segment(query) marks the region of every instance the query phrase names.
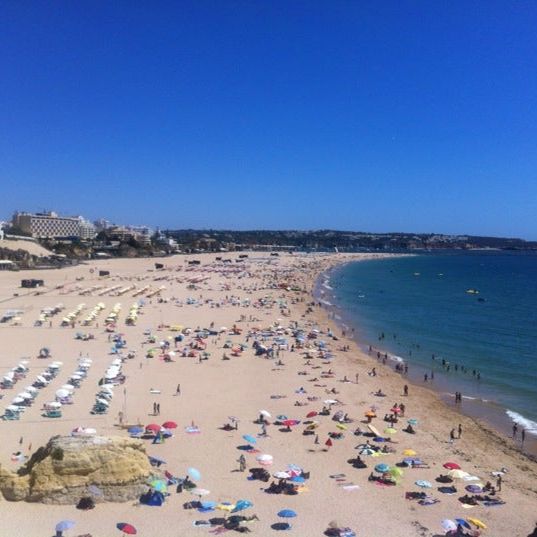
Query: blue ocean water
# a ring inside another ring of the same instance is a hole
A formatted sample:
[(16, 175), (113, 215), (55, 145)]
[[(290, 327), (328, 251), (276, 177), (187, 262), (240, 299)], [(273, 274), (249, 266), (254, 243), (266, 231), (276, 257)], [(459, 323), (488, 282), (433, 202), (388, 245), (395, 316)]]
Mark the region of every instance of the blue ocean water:
[[(344, 323), (355, 328), (361, 341), (403, 358), (415, 374), (434, 373), (434, 386), (447, 392), (461, 391), (465, 396), (501, 405), (512, 420), (519, 422), (528, 432), (537, 435), (537, 254), (472, 252), (466, 253), (423, 255), (350, 263), (333, 271), (320, 287), (324, 299), (336, 305)], [(449, 364), (449, 372), (442, 364), (442, 358)], [(468, 289), (478, 290), (478, 294), (467, 294)]]

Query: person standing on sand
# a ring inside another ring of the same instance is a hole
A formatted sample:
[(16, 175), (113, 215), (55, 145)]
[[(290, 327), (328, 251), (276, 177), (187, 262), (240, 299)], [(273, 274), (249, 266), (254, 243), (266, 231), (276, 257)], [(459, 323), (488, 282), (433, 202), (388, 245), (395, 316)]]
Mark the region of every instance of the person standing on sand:
[(512, 438), (515, 439), (518, 431), (518, 425), (515, 423), (514, 422), (512, 430), (513, 434), (512, 433)]
[(177, 396), (181, 394), (181, 389), (180, 384), (177, 384), (176, 393), (175, 395)]
[(521, 432), (521, 447), (525, 446), (524, 445), (525, 439), (525, 429), (522, 429)]
[(355, 377), (355, 381), (357, 385), (359, 382), (359, 373), (356, 373)]
[(462, 434), (462, 424), (459, 423), (458, 428), (458, 439), (460, 439)]
[(499, 492), (501, 492), (502, 482), (502, 474), (498, 475), (496, 482), (496, 487)]
[(237, 461), (238, 463), (239, 461), (239, 470), (240, 472), (244, 472), (246, 468), (246, 460), (243, 453), (242, 453)]
[(403, 389), (404, 393), (404, 396), (408, 396), (408, 385), (405, 384)]
[(453, 444), (456, 437), (455, 434), (455, 428), (452, 428), (450, 432), (450, 444)]

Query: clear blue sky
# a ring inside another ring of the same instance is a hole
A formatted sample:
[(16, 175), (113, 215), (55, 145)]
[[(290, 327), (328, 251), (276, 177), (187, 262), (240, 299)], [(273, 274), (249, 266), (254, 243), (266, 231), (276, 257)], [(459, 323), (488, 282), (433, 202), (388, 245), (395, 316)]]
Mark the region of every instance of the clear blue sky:
[(14, 210), (50, 209), (123, 223), (202, 228), (333, 229), (462, 233), (537, 238), (537, 4), (533, 1), (292, 1), (75, 1), (21, 1), (0, 3), (0, 218), (9, 217)]

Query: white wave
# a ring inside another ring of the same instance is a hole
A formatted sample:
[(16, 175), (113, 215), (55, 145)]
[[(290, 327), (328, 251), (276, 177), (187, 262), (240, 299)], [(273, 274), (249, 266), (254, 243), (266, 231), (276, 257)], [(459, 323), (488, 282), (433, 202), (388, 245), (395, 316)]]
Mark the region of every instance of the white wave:
[(527, 433), (537, 436), (537, 422), (528, 419), (516, 412), (510, 410), (506, 410), (506, 414), (510, 417), (513, 422), (521, 426), (525, 429)]
[(323, 286), (324, 288), (329, 290), (333, 290), (333, 286), (332, 288), (329, 284), (328, 286), (328, 281), (326, 281), (322, 284), (322, 288)]
[(335, 318), (339, 320), (341, 320), (341, 316), (340, 316), (336, 314), (335, 313)]
[(321, 298), (320, 302), (326, 305), (331, 306), (332, 306), (332, 303), (326, 300), (322, 300)]
[(395, 355), (389, 355), (389, 359), (396, 362), (400, 363), (404, 363), (404, 359), (402, 357)]

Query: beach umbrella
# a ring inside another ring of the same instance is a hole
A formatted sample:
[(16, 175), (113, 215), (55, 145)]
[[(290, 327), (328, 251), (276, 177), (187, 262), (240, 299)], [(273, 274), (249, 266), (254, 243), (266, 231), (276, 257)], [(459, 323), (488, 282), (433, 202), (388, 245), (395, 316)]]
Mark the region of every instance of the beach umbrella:
[(288, 427), (294, 426), (299, 424), (300, 422), (299, 420), (291, 419), (286, 419), (282, 421), (282, 424)]
[(411, 418), (407, 420), (407, 422), (408, 424), (414, 426), (418, 425), (418, 420), (414, 418)]
[(132, 535), (138, 534), (137, 533), (137, 531), (135, 527), (128, 523), (121, 522), (116, 524), (117, 529), (118, 529), (125, 534)]
[(192, 468), (188, 468), (187, 472), (190, 477), (195, 481), (197, 481), (201, 480), (201, 473), (196, 468), (190, 467)]
[(450, 519), (445, 519), (441, 521), (441, 526), (444, 530), (446, 532), (456, 531), (457, 529), (457, 523)]
[(139, 427), (135, 426), (130, 428), (126, 431), (130, 434), (135, 435), (140, 434), (144, 431), (143, 427)]
[(283, 509), (277, 513), (278, 516), (282, 518), (293, 518), (297, 516), (296, 512), (290, 509)]
[(150, 431), (156, 432), (160, 432), (161, 428), (161, 426), (153, 423), (154, 424), (150, 424), (145, 427), (145, 430)]
[(481, 529), (486, 529), (487, 527), (483, 522), (478, 519), (474, 518), (468, 518), (467, 520), (471, 523), (475, 525), (477, 527)]
[(206, 489), (196, 487), (190, 491), (193, 495), (201, 497), (202, 496), (209, 495), (210, 493), (210, 491)]
[(277, 421), (283, 422), (283, 421), (288, 419), (288, 416), (281, 414), (283, 415), (279, 415), (276, 417)]
[(452, 462), (447, 462), (443, 464), (443, 467), (450, 470), (460, 470), (461, 468), (459, 464)]
[(291, 477), (289, 473), (284, 471), (279, 471), (275, 473), (272, 475), (276, 478), (281, 479), (287, 479)]
[(372, 417), (370, 418), (376, 417), (376, 413), (374, 411), (370, 410), (369, 410), (364, 413), (365, 417)]
[(457, 524), (462, 526), (466, 528), (467, 529), (471, 529), (471, 527), (469, 523), (465, 520), (461, 518), (456, 518), (455, 521)]
[(74, 527), (75, 523), (75, 521), (69, 520), (63, 520), (56, 524), (55, 529), (58, 532), (62, 532)]
[(403, 452), (404, 455), (407, 456), (412, 456), (417, 455), (417, 452), (412, 449), (405, 449)]
[(334, 405), (338, 403), (338, 401), (333, 399), (329, 399), (324, 401), (324, 404), (329, 405)]
[(403, 470), (400, 468), (395, 466), (390, 468), (389, 473), (395, 478), (399, 478), (403, 476), (404, 474)]
[(256, 457), (256, 459), (260, 464), (265, 465), (271, 465), (273, 462), (273, 456), (269, 454), (261, 454)]
[(385, 435), (386, 434), (393, 434), (397, 433), (397, 431), (396, 429), (392, 427), (389, 427), (384, 430)]
[(318, 414), (318, 412), (314, 411), (309, 412), (306, 416), (307, 418), (311, 418), (317, 416)]
[(291, 481), (295, 483), (303, 483), (305, 482), (305, 478), (299, 475), (298, 476), (294, 476), (290, 478), (290, 482)]
[(448, 476), (455, 479), (462, 479), (469, 476), (469, 474), (459, 469), (454, 469), (456, 470), (451, 470), (448, 472)]
[(267, 411), (265, 410), (261, 410), (260, 409), (259, 414), (266, 418), (271, 418), (271, 414)]
[(466, 492), (467, 491), (474, 494), (478, 494), (482, 492), (483, 490), (482, 486), (477, 484), (472, 484), (465, 487)]
[(216, 506), (216, 509), (229, 512), (232, 512), (235, 507), (235, 505), (228, 502), (222, 502)]
[(217, 503), (213, 501), (202, 501), (204, 502), (200, 502), (201, 506), (201, 508), (206, 510), (210, 510), (214, 509), (217, 505)]
[(432, 484), (428, 481), (424, 480), (418, 480), (414, 483), (418, 486), (424, 488), (432, 488)]
[(325, 443), (325, 446), (330, 447), (334, 446), (333, 445), (332, 441), (329, 437)]
[(245, 434), (242, 438), (247, 442), (250, 444), (256, 444), (257, 442), (256, 438), (253, 437), (253, 436)]
[(402, 410), (398, 407), (394, 407), (390, 409), (390, 413), (391, 412), (395, 414), (399, 414), (401, 411)]
[(379, 463), (381, 464), (377, 464), (374, 469), (378, 472), (380, 473), (384, 473), (389, 471), (390, 470), (390, 466), (384, 463)]
[(166, 461), (163, 459), (159, 457), (152, 456), (148, 456), (148, 457), (150, 464), (154, 465), (157, 464), (166, 464)]
[(163, 492), (167, 491), (167, 483), (163, 480), (153, 480), (150, 484), (150, 485), (155, 491), (159, 492)]
[(253, 506), (253, 503), (247, 500), (238, 500), (235, 505), (231, 512), (232, 513), (238, 512), (246, 509)]
[(336, 427), (341, 430), (347, 430), (348, 428), (345, 424), (339, 423), (335, 425), (337, 426)]
[(177, 428), (177, 423), (173, 421), (167, 421), (163, 423), (162, 426), (163, 427), (167, 429), (172, 429)]

